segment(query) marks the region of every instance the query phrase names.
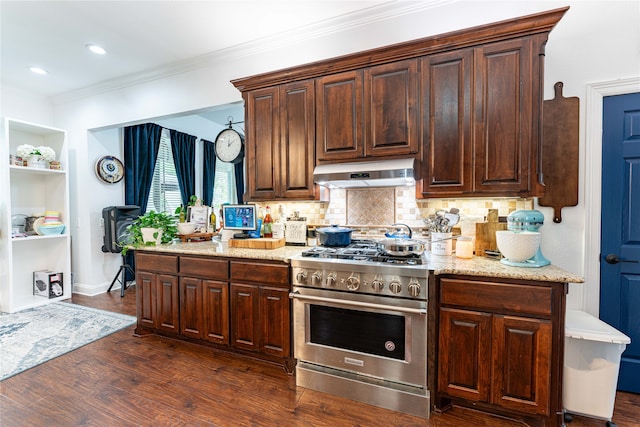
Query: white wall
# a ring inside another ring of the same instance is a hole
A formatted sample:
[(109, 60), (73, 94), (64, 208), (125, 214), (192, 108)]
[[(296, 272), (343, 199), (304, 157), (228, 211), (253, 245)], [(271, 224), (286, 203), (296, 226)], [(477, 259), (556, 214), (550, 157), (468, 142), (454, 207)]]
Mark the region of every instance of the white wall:
[(54, 120), (53, 105), (50, 99), (10, 86), (2, 85), (0, 89), (0, 117), (8, 117), (34, 123), (55, 127)]
[[(294, 37), (288, 42), (282, 41), (261, 49), (259, 45), (249, 46), (238, 54), (214, 58), (201, 68), (196, 68), (162, 78), (142, 78), (134, 85), (100, 89), (100, 93), (76, 93), (54, 99), (55, 126), (69, 130), (72, 157), (75, 163), (72, 169), (72, 206), (77, 222), (73, 228), (74, 266), (77, 282), (96, 289), (112, 279), (112, 270), (91, 267), (105, 258), (96, 242), (96, 221), (97, 209), (107, 205), (105, 201), (118, 198), (95, 178), (91, 167), (101, 148), (110, 153), (117, 152), (117, 147), (100, 147), (98, 135), (91, 137), (87, 130), (145, 121), (150, 118), (240, 101), (240, 93), (228, 82), (233, 79), (299, 64), (537, 12), (570, 5), (570, 9), (552, 32), (546, 50), (545, 81), (545, 99), (553, 98), (553, 84), (558, 81), (564, 82), (564, 97), (577, 96), (581, 99), (580, 172), (579, 206), (563, 209), (563, 223), (553, 224), (551, 208), (540, 208), (545, 214), (542, 249), (546, 256), (555, 264), (572, 272), (587, 276), (588, 286), (571, 285), (568, 304), (571, 308), (585, 308), (594, 313), (598, 307), (588, 306), (584, 301), (594, 301), (594, 294), (598, 293), (597, 276), (585, 270), (585, 258), (592, 259), (593, 254), (586, 254), (585, 241), (588, 233), (600, 233), (597, 229), (585, 230), (587, 212), (592, 207), (585, 204), (586, 194), (594, 197), (599, 208), (599, 195), (591, 195), (593, 180), (585, 175), (585, 159), (590, 151), (602, 149), (598, 144), (587, 146), (585, 142), (585, 99), (588, 85), (595, 82), (629, 78), (640, 76), (640, 3), (636, 1), (574, 1), (510, 1), (496, 2), (474, 1), (444, 2), (434, 8), (382, 19), (366, 19), (341, 25), (334, 32), (315, 33), (314, 37)], [(87, 207), (82, 202), (88, 193), (101, 200)], [(89, 146), (98, 143), (99, 149)], [(408, 4), (399, 1), (399, 7)]]

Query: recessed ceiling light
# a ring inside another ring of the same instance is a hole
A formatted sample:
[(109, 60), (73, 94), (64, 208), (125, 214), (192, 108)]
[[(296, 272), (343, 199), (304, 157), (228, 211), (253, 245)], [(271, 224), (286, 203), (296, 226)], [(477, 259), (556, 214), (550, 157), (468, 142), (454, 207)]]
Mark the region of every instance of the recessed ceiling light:
[(30, 68), (29, 66), (30, 71), (37, 74), (43, 75), (47, 74), (47, 71), (39, 67), (35, 66), (31, 66)]
[(103, 48), (97, 45), (91, 44), (87, 44), (86, 47), (91, 51), (94, 53), (102, 55), (106, 54), (106, 50)]

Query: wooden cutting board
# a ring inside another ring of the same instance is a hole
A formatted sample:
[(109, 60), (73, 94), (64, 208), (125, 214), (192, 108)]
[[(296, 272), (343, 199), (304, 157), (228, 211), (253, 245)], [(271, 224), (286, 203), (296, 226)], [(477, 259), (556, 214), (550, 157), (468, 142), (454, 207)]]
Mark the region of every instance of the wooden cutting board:
[(562, 221), (561, 212), (562, 208), (568, 206), (576, 206), (578, 202), (579, 157), (579, 98), (575, 97), (566, 98), (562, 96), (563, 82), (558, 82), (554, 85), (555, 95), (554, 99), (543, 101), (542, 167), (543, 178), (545, 185), (545, 195), (538, 200), (540, 206), (552, 207), (554, 211), (554, 222), (558, 223)]
[(241, 248), (256, 249), (275, 249), (285, 246), (285, 238), (278, 239), (274, 238), (261, 238), (239, 239), (233, 239), (233, 238), (228, 240), (229, 247)]
[(484, 256), (486, 250), (498, 250), (495, 235), (498, 230), (507, 230), (507, 223), (499, 222), (498, 217), (498, 209), (490, 209), (487, 217), (487, 221), (482, 223), (476, 223), (475, 248), (475, 256)]

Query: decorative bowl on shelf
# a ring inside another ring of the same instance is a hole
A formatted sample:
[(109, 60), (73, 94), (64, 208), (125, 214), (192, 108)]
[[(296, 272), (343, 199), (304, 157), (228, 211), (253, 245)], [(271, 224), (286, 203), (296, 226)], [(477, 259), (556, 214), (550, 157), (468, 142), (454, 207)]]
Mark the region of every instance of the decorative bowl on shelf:
[(37, 228), (38, 234), (43, 235), (58, 235), (64, 233), (65, 225), (61, 223), (44, 223)]
[(496, 241), (498, 248), (504, 257), (513, 262), (523, 262), (534, 256), (536, 254), (540, 244), (541, 237), (539, 232), (517, 232), (505, 230), (496, 231)]
[(187, 222), (183, 222), (181, 223), (177, 223), (178, 233), (182, 235), (187, 235), (192, 234), (195, 232), (196, 224), (194, 223)]

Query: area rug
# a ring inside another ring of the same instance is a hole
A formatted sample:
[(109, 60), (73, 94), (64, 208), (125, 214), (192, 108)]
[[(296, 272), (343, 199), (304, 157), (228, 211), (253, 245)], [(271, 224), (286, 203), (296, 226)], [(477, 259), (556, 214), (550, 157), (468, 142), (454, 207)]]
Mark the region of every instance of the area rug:
[(91, 308), (69, 303), (56, 302), (47, 305), (9, 314), (0, 313), (0, 381), (111, 334), (136, 322), (136, 317)]

